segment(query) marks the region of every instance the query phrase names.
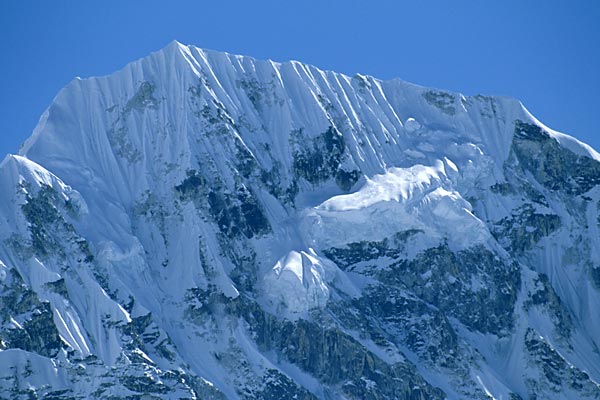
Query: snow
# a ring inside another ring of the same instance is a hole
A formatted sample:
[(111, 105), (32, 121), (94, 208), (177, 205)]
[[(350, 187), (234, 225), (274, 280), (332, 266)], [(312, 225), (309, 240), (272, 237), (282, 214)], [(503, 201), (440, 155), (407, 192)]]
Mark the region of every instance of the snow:
[(421, 128), (421, 124), (414, 118), (410, 117), (404, 123), (404, 128), (405, 128), (407, 132), (412, 133), (420, 129)]
[(543, 129), (558, 141), (563, 146), (576, 154), (591, 158), (597, 161), (600, 161), (600, 154), (590, 146), (580, 141), (573, 137), (554, 130), (545, 125), (536, 118), (523, 106), (523, 108), (530, 120)]
[(405, 203), (415, 198), (421, 197), (424, 193), (441, 184), (442, 177), (446, 177), (442, 162), (438, 162), (436, 165), (431, 167), (418, 164), (412, 167), (404, 169), (400, 168), (392, 168), (382, 175), (377, 175), (372, 179), (367, 178), (367, 182), (358, 192), (346, 195), (336, 196), (326, 201), (317, 207), (317, 210), (334, 211), (345, 211), (358, 210), (369, 207), (377, 203), (393, 201)]
[(0, 282), (5, 281), (6, 277), (7, 277), (8, 269), (4, 263), (0, 260)]
[[(412, 229), (425, 231), (427, 235), (435, 240), (446, 240), (461, 249), (487, 242), (491, 237), (484, 223), (473, 215), (470, 204), (456, 191), (452, 189), (452, 183), (446, 174), (446, 166), (451, 165), (451, 171), (456, 172), (457, 166), (438, 160), (434, 165), (428, 166), (417, 164), (408, 168), (390, 168), (384, 173), (366, 179), (364, 186), (354, 193), (332, 197), (308, 212), (305, 227), (321, 248), (335, 247), (347, 243), (365, 240), (381, 240), (391, 237), (398, 232)], [(353, 226), (361, 226), (361, 230), (355, 230)]]
[[(598, 153), (576, 139), (544, 127), (515, 99), (463, 95), (444, 91), (455, 109), (452, 115), (427, 100), (428, 89), (399, 80), (382, 81), (366, 76), (351, 77), (296, 62), (274, 63), (172, 43), (164, 49), (132, 63), (110, 76), (73, 80), (56, 96), (18, 155), (7, 156), (0, 165), (0, 239), (6, 241), (14, 234), (31, 237), (21, 210), (25, 182), (35, 191), (47, 184), (77, 210), (67, 221), (88, 242), (96, 260), (90, 265), (31, 257), (24, 261), (7, 246), (0, 247), (0, 281), (5, 282), (9, 266), (16, 269), (41, 300), (50, 302), (56, 327), (68, 348), (83, 357), (93, 353), (109, 366), (118, 364), (124, 346), (119, 327), (147, 313), (180, 350), (179, 361), (234, 399), (233, 375), (213, 357), (235, 341), (253, 362), (277, 367), (317, 392), (317, 380), (275, 356), (262, 359), (249, 336), (224, 317), (217, 329), (186, 318), (190, 289), (214, 290), (232, 300), (243, 292), (231, 277), (237, 267), (226, 251), (254, 252), (258, 297), (265, 308), (283, 318), (306, 318), (344, 295), (358, 299), (364, 289), (378, 282), (362, 273), (343, 271), (324, 255), (326, 250), (364, 241), (383, 241), (409, 229), (421, 232), (408, 251), (408, 257), (444, 242), (456, 251), (483, 244), (505, 258), (511, 258), (490, 234), (491, 225), (521, 205), (521, 195), (490, 195), (489, 186), (512, 179), (503, 167), (509, 158), (516, 118), (540, 125), (568, 150), (600, 161)], [(534, 271), (546, 274), (569, 311), (579, 319), (569, 352), (561, 348), (561, 355), (599, 380), (600, 358), (592, 350), (599, 344), (600, 320), (596, 311), (600, 296), (590, 281), (588, 261), (598, 259), (598, 190), (587, 193), (593, 198), (576, 221), (569, 213), (579, 199), (566, 205), (532, 181), (532, 186), (552, 200), (547, 208), (535, 205), (536, 212), (561, 215), (562, 229), (539, 243), (521, 259), (524, 283), (534, 280)], [(237, 167), (234, 142), (250, 154), (264, 170), (277, 172), (282, 192), (296, 183), (299, 191), (292, 206), (269, 192), (252, 174), (254, 192), (274, 231), (225, 248), (216, 223), (194, 201), (184, 202), (175, 191), (191, 170), (215, 174), (229, 193), (242, 178), (232, 172)], [(524, 370), (522, 342), (509, 343), (457, 329), (461, 340), (484, 355), (471, 372), (473, 381), (494, 398), (507, 398), (508, 387), (523, 390), (525, 378), (512, 370)], [(349, 194), (331, 180), (315, 183), (294, 177), (293, 151), (310, 149), (312, 140), (332, 126), (342, 133), (346, 149), (340, 165), (345, 171), (360, 170), (360, 179)], [(0, 367), (9, 367), (35, 361), (33, 385), (47, 379), (62, 385), (67, 379), (51, 367), (51, 360), (21, 351), (0, 351)], [(527, 325), (551, 338), (553, 323), (546, 314), (534, 311), (528, 314), (517, 312), (519, 335)], [(152, 101), (128, 107), (144, 82), (153, 87)], [(69, 299), (47, 289), (46, 284), (64, 278)], [(234, 122), (206, 124), (201, 113), (218, 109), (220, 118)], [(168, 364), (157, 352), (137, 350), (146, 361)], [(427, 376), (445, 388), (452, 387), (437, 371)], [(488, 288), (490, 283), (474, 278), (469, 284), (473, 290)], [(563, 264), (569, 245), (571, 254), (582, 254), (582, 260)], [(577, 234), (592, 244), (589, 249), (578, 247)], [(372, 341), (362, 341), (375, 354), (383, 354)], [(301, 141), (294, 148), (290, 136), (303, 131)], [(386, 260), (374, 260), (372, 268), (386, 268)], [(123, 306), (131, 298), (136, 299), (130, 312)], [(110, 293), (99, 283), (99, 276), (106, 280)], [(399, 352), (387, 361), (403, 360)]]
[(329, 297), (329, 289), (324, 279), (325, 272), (315, 253), (309, 249), (310, 253), (303, 251), (292, 251), (278, 261), (271, 271), (265, 275), (264, 280), (265, 291), (268, 299), (275, 307), (282, 303), (286, 310), (293, 314), (306, 312), (314, 308), (320, 308), (324, 307)]
[(40, 356), (36, 354), (16, 349), (0, 350), (0, 365), (2, 365), (2, 373), (9, 371), (13, 373), (17, 371), (22, 373), (25, 369), (25, 365), (30, 367), (30, 378), (26, 381), (18, 383), (19, 389), (26, 389), (28, 385), (39, 388), (51, 382), (56, 390), (69, 387), (69, 379), (66, 375), (63, 370), (56, 368), (52, 360), (45, 357)]

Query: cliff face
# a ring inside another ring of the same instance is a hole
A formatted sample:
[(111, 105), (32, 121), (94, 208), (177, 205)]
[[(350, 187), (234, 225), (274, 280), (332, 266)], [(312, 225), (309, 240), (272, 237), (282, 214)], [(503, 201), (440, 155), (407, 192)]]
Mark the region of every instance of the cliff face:
[(358, 75), (350, 77), (295, 62), (277, 63), (204, 50), (175, 43), (106, 77), (74, 80), (58, 94), (18, 156), (7, 156), (0, 168), (0, 396), (10, 398), (128, 398), (469, 399), (600, 398), (600, 316), (596, 309), (600, 302), (600, 156), (588, 146), (539, 124), (517, 100), (465, 95)]

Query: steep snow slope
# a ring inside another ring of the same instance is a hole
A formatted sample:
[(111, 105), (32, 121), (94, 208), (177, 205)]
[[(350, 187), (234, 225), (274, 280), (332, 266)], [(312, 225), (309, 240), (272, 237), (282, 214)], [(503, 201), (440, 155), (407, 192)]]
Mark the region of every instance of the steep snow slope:
[(525, 399), (600, 398), (600, 318), (595, 309), (600, 302), (600, 156), (588, 146), (539, 124), (517, 100), (460, 94), (420, 87), (399, 80), (383, 81), (360, 75), (349, 77), (296, 62), (277, 63), (199, 49), (175, 42), (107, 77), (74, 80), (58, 94), (18, 156), (8, 156), (0, 166), (0, 318), (0, 396), (68, 398), (188, 398)]

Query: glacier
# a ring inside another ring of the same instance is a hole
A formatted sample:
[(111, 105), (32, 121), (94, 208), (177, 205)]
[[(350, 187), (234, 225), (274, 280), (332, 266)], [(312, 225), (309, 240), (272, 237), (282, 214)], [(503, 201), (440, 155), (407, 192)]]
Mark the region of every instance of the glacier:
[(17, 155), (7, 155), (0, 165), (0, 399), (152, 398), (239, 399), (600, 399), (600, 155), (586, 144), (543, 125), (516, 99), (480, 95), (472, 96), (415, 85), (398, 79), (383, 81), (366, 75), (347, 76), (294, 61), (277, 63), (174, 43), (107, 76), (73, 80), (57, 95)]

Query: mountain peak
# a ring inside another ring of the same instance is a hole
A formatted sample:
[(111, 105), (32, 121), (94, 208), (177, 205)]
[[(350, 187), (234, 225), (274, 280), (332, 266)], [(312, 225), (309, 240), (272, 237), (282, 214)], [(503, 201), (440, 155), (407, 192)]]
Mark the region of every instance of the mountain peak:
[(56, 97), (18, 156), (9, 156), (0, 165), (0, 396), (107, 398), (140, 397), (230, 399), (319, 399), (568, 398), (597, 399), (600, 395), (599, 317), (594, 305), (600, 303), (600, 161), (595, 152), (574, 139), (543, 126), (515, 99), (473, 96), (357, 74), (352, 77), (297, 62), (276, 63), (173, 43), (107, 76), (72, 81)]

